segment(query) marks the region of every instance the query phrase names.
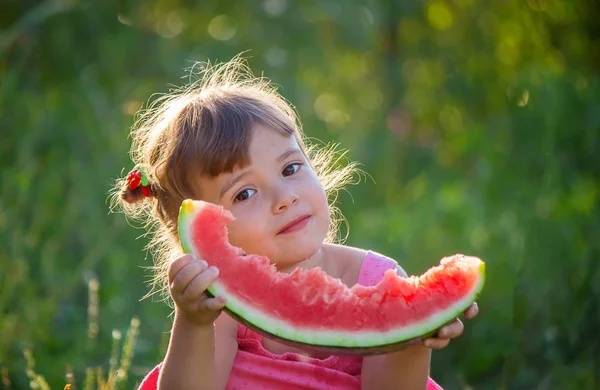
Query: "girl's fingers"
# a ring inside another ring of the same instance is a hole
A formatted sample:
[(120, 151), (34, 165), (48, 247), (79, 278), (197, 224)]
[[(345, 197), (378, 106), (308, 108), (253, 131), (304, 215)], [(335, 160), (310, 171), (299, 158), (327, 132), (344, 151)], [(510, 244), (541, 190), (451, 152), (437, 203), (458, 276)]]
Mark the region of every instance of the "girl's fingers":
[(458, 318), (456, 320), (442, 327), (437, 333), (437, 338), (445, 338), (447, 339), (459, 337), (464, 331), (464, 326), (462, 322)]
[(433, 349), (442, 349), (448, 346), (450, 339), (444, 338), (431, 338), (426, 340), (425, 339), (424, 345), (425, 347)]
[(207, 263), (203, 260), (194, 260), (185, 265), (174, 277), (170, 285), (171, 289), (175, 294), (179, 296), (183, 294), (183, 293), (192, 281), (207, 268)]
[[(464, 332), (464, 325), (461, 320), (457, 318), (455, 320), (440, 328), (435, 336), (424, 341), (425, 346), (432, 349), (442, 349), (448, 346), (450, 339), (459, 337)], [(470, 319), (476, 316), (479, 310), (477, 303), (473, 303), (464, 313), (466, 318)]]
[(200, 298), (204, 293), (210, 284), (217, 278), (219, 273), (217, 267), (211, 266), (199, 272), (193, 279), (185, 288), (182, 293), (182, 297), (186, 300), (192, 302)]
[(464, 312), (465, 318), (470, 319), (474, 318), (478, 314), (479, 310), (477, 303), (474, 303)]
[(195, 261), (194, 256), (187, 254), (176, 259), (170, 264), (168, 272), (168, 279), (170, 284), (172, 284), (175, 277), (182, 269), (191, 263)]
[(214, 298), (207, 298), (202, 300), (200, 310), (204, 310), (217, 311), (223, 309), (226, 303), (226, 301), (225, 297), (221, 296)]

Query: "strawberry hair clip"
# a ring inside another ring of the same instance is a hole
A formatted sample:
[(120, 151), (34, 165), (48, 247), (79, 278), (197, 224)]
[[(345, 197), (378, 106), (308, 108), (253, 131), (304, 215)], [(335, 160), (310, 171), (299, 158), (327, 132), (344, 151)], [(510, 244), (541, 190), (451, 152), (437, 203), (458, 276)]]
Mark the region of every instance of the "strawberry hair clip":
[(152, 191), (150, 187), (149, 181), (144, 171), (139, 169), (134, 169), (128, 174), (127, 179), (127, 186), (128, 190), (133, 191), (139, 187), (144, 197), (152, 197)]

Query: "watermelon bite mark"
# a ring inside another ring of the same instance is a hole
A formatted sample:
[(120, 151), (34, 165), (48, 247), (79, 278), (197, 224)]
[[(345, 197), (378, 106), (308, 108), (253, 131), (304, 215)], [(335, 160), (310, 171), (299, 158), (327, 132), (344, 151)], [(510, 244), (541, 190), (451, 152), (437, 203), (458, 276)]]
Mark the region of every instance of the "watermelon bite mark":
[(226, 311), (237, 320), (265, 336), (293, 346), (309, 350), (341, 355), (366, 355), (392, 352), (421, 341), (423, 337), (430, 335), (446, 323), (458, 316), (472, 304), (484, 285), (485, 265), (479, 258), (459, 255), (444, 258), (439, 266), (433, 267), (421, 276), (404, 278), (396, 274), (394, 270), (387, 270), (379, 285), (367, 287), (356, 285), (351, 288), (317, 268), (307, 270), (297, 269), (288, 274), (278, 272), (267, 257), (244, 253), (242, 249), (231, 245), (228, 240), (227, 224), (233, 220), (233, 215), (220, 206), (201, 201), (184, 200), (179, 213), (179, 234), (183, 250), (219, 268), (220, 276), (207, 290), (214, 296), (227, 296)]

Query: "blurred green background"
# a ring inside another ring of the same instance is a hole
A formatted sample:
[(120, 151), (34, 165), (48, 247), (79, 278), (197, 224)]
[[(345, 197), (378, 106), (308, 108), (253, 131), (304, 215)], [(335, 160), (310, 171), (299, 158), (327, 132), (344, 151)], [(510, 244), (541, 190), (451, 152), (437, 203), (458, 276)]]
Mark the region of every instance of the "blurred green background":
[(312, 0), (210, 1), (158, 0), (137, 1), (3, 0), (0, 6), (0, 370), (3, 389), (29, 389), (25, 351), (35, 358), (35, 369), (54, 390), (62, 388), (72, 372), (80, 389), (86, 368), (100, 366), (108, 372), (115, 336), (122, 343), (132, 318), (140, 324), (125, 388), (131, 388), (163, 357), (171, 308), (156, 299), (141, 299), (148, 291), (150, 257), (145, 254), (143, 232), (128, 225), (122, 214), (110, 214), (107, 199), (112, 180), (130, 170), (128, 133), (135, 112), (155, 94), (186, 82), (187, 70), (196, 61), (225, 61), (244, 50), (254, 72), (271, 78), (296, 107), (308, 136), (341, 144), (371, 177), (341, 194), (339, 203), (350, 225), (348, 244), (377, 250), (397, 259), (409, 273), (420, 274), (445, 255), (461, 252), (479, 256), (487, 262), (488, 282), (480, 299), (481, 315), (466, 324), (465, 334), (445, 350), (433, 353), (432, 376), (447, 389), (600, 389), (600, 207), (600, 14), (597, 0), (550, 0), (316, 1)]

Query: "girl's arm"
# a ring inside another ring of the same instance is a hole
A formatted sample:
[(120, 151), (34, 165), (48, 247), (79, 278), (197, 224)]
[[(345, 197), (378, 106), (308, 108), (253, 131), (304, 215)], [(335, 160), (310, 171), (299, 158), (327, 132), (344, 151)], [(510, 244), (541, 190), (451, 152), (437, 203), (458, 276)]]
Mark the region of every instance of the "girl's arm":
[(226, 386), (237, 350), (237, 324), (221, 311), (227, 301), (222, 297), (213, 297), (206, 294), (207, 287), (218, 278), (218, 269), (211, 267), (203, 260), (199, 260), (190, 255), (184, 255), (172, 261), (168, 271), (170, 294), (175, 303), (175, 318), (168, 350), (158, 380), (158, 388), (172, 390), (194, 389), (221, 390)]
[(218, 390), (225, 389), (237, 351), (237, 324), (225, 314), (221, 313), (214, 326), (200, 327), (193, 323), (188, 322), (184, 318), (176, 316), (173, 327), (169, 347), (161, 371), (158, 382), (158, 389), (171, 389), (175, 390), (184, 389), (201, 389)]
[(431, 354), (431, 350), (422, 345), (415, 345), (404, 350), (391, 354), (368, 357), (364, 357), (361, 379), (361, 389), (367, 389), (390, 390), (426, 390), (428, 380)]

